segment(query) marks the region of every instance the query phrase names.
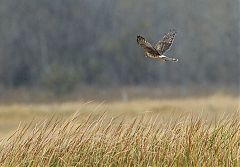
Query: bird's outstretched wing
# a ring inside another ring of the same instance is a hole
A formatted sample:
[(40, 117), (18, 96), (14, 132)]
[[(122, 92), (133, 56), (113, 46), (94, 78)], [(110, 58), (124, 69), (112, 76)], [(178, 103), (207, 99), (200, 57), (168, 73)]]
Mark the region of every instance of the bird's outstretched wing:
[(145, 40), (146, 39), (141, 36), (137, 36), (137, 42), (144, 50), (146, 56), (152, 58), (152, 57), (155, 58), (159, 56), (159, 54), (157, 50), (153, 47), (152, 46), (150, 43)]
[(168, 50), (171, 46), (174, 40), (176, 33), (176, 31), (172, 30), (171, 31), (164, 35), (162, 39), (155, 45), (155, 48), (160, 54), (161, 55)]

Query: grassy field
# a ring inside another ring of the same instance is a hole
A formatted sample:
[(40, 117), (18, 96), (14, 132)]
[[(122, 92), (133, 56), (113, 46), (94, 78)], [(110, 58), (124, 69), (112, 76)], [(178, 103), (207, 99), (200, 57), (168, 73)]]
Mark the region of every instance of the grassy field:
[(1, 137), (0, 152), (0, 162), (1, 166), (240, 166), (240, 99), (237, 97), (218, 95), (213, 96), (188, 98), (134, 99), (127, 101), (95, 102), (94, 101), (86, 102), (80, 101), (43, 104), (9, 104), (0, 106), (0, 133)]

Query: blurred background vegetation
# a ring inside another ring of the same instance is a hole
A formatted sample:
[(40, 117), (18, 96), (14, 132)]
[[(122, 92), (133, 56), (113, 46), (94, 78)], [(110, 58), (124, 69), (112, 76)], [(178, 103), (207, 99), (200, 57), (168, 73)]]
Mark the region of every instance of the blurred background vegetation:
[[(147, 87), (156, 86), (174, 86), (186, 90), (191, 86), (202, 86), (206, 88), (214, 88), (218, 87), (239, 90), (240, 80), (240, 0), (204, 0), (200, 1), (186, 0), (170, 0), (166, 1), (150, 0), (123, 0), (119, 1), (105, 0), (16, 0), (0, 0), (0, 86), (2, 91), (24, 87), (28, 89), (49, 90), (57, 94), (75, 91), (79, 86), (96, 87), (117, 87), (138, 85)], [(155, 44), (167, 31), (174, 28), (178, 31), (173, 48), (166, 54), (179, 59), (179, 63), (168, 63), (164, 64), (145, 58), (142, 51), (136, 43), (136, 35), (142, 35)]]

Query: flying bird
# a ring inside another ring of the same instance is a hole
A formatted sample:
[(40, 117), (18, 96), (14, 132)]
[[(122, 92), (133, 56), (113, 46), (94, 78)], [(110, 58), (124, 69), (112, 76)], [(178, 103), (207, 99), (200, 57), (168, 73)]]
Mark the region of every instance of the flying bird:
[(151, 58), (155, 59), (159, 59), (159, 60), (164, 62), (166, 61), (170, 61), (177, 62), (178, 60), (178, 59), (165, 56), (166, 55), (162, 55), (168, 50), (169, 50), (174, 40), (176, 33), (176, 31), (171, 30), (171, 31), (164, 35), (162, 39), (158, 42), (157, 43), (154, 48), (144, 37), (138, 35), (137, 38), (137, 42), (144, 50), (145, 56)]

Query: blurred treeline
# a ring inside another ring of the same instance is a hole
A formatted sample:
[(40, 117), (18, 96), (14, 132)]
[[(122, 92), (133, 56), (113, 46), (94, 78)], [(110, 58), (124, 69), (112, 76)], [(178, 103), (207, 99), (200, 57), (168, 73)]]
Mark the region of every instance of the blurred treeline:
[[(49, 88), (55, 91), (69, 90), (79, 85), (98, 85), (102, 86), (117, 85), (155, 84), (160, 85), (168, 84), (177, 85), (204, 84), (208, 85), (238, 86), (240, 74), (240, 16), (238, 0), (170, 0), (166, 1), (152, 0), (28, 0), (0, 0), (0, 84), (4, 87), (12, 88), (22, 86)], [(145, 58), (142, 49), (136, 44), (136, 38), (138, 34), (145, 36), (152, 44), (156, 43), (168, 30), (174, 28), (178, 32), (175, 42), (170, 51), (166, 55), (178, 58), (180, 63), (170, 63), (164, 64)]]

